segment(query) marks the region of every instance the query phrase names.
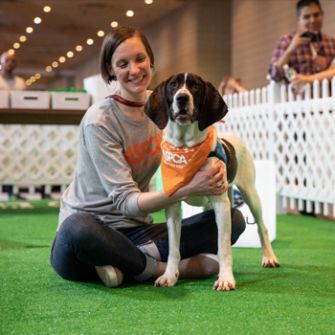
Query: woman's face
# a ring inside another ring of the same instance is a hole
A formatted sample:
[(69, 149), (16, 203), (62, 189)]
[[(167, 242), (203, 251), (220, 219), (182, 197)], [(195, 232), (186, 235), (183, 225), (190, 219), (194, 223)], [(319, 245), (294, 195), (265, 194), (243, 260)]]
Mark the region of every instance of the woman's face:
[(112, 70), (116, 78), (120, 85), (121, 94), (125, 97), (134, 97), (139, 95), (145, 93), (152, 79), (152, 72), (150, 59), (142, 42), (139, 37), (132, 37), (121, 43), (116, 49), (111, 59)]

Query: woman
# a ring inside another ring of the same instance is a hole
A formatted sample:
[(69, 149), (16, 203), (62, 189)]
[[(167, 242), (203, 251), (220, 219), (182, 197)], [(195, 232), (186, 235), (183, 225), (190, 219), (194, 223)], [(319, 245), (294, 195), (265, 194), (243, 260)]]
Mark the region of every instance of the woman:
[[(143, 34), (131, 28), (121, 27), (106, 36), (102, 46), (100, 60), (102, 77), (108, 83), (116, 79), (120, 87), (118, 93), (99, 102), (89, 108), (80, 125), (79, 149), (74, 180), (62, 196), (58, 228), (51, 254), (51, 262), (56, 272), (64, 278), (70, 280), (89, 281), (101, 279), (106, 286), (112, 287), (120, 285), (124, 280), (144, 281), (159, 276), (164, 272), (168, 251), (167, 229), (165, 224), (152, 224), (151, 218), (148, 214), (191, 195), (221, 194), (225, 188), (218, 189), (216, 185), (222, 183), (225, 171), (221, 163), (214, 167), (204, 166), (187, 185), (181, 188), (168, 198), (163, 192), (148, 192), (149, 182), (160, 163), (160, 149), (161, 131), (144, 115), (144, 104), (147, 98), (147, 90), (151, 81), (154, 64), (154, 58), (150, 45)], [(203, 253), (215, 254), (217, 250), (217, 230), (213, 210), (185, 220), (182, 229), (180, 277), (206, 277), (218, 272), (218, 262), (211, 256)], [(236, 241), (245, 228), (244, 219), (240, 212), (234, 209), (232, 241)]]

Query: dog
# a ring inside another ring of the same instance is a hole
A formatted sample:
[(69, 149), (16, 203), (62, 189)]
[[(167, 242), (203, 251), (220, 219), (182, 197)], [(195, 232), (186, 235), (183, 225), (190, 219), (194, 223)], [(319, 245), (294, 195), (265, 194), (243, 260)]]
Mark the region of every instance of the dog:
[[(192, 205), (205, 205), (209, 200), (214, 210), (218, 232), (218, 247), (219, 273), (212, 289), (219, 291), (229, 291), (235, 289), (236, 285), (232, 268), (231, 225), (232, 185), (235, 184), (239, 189), (245, 202), (249, 207), (258, 225), (258, 232), (262, 245), (263, 250), (262, 267), (276, 267), (280, 265), (270, 243), (266, 227), (263, 222), (261, 204), (260, 199), (255, 187), (255, 170), (253, 160), (242, 140), (234, 136), (223, 136), (223, 148), (215, 130), (214, 123), (221, 120), (227, 113), (228, 109), (220, 94), (212, 84), (204, 80), (198, 75), (190, 73), (180, 73), (170, 77), (155, 88), (149, 98), (145, 107), (145, 112), (149, 117), (160, 129), (164, 129), (162, 148), (163, 158), (170, 166), (173, 176), (169, 175), (167, 179), (179, 178), (179, 168), (178, 164), (182, 161), (191, 161), (180, 153), (172, 153), (167, 150), (165, 144), (183, 152), (187, 152), (196, 146), (201, 146), (210, 136), (214, 139), (210, 144), (210, 159), (213, 161), (217, 159), (228, 160), (226, 164), (227, 178), (225, 184), (229, 184), (229, 190), (220, 195), (205, 197), (193, 197), (185, 201)], [(176, 284), (179, 274), (178, 267), (180, 260), (180, 253), (179, 248), (181, 229), (181, 203), (177, 202), (165, 209), (168, 230), (169, 244), (169, 252), (166, 270), (155, 282), (155, 286), (164, 287), (170, 287)], [(166, 191), (168, 195), (173, 194), (180, 186), (179, 179), (176, 185)], [(202, 160), (209, 159), (201, 153)], [(164, 172), (162, 164), (163, 186), (164, 184)], [(217, 185), (218, 189), (224, 185)], [(193, 173), (199, 168), (195, 167)]]

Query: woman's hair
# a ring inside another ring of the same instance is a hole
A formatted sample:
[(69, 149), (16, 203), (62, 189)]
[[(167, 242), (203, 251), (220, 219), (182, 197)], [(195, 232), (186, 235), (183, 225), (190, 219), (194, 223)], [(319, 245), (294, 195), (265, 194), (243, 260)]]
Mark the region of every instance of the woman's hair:
[(105, 37), (101, 47), (100, 56), (100, 69), (103, 80), (108, 84), (112, 81), (117, 79), (112, 72), (111, 61), (114, 53), (116, 49), (121, 43), (130, 38), (134, 37), (138, 37), (142, 42), (144, 46), (149, 57), (152, 68), (154, 65), (154, 57), (153, 52), (149, 43), (147, 39), (142, 32), (133, 28), (129, 27), (120, 27), (115, 29)]

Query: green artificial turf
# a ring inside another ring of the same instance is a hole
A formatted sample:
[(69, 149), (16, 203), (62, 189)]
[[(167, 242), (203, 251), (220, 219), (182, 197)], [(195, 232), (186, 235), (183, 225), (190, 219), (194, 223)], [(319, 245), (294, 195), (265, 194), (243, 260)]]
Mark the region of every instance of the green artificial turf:
[[(211, 288), (216, 276), (205, 280), (182, 280), (173, 288), (156, 288), (150, 283), (127, 285), (114, 289), (109, 289), (98, 283), (82, 283), (65, 281), (56, 275), (49, 264), (49, 253), (56, 227), (58, 209), (47, 205), (47, 201), (33, 202), (34, 208), (17, 208), (13, 203), (9, 209), (0, 204), (0, 334), (18, 334), (22, 335), (59, 334), (205, 334), (335, 334), (335, 223), (306, 216), (278, 215), (277, 226), (277, 238), (273, 245), (282, 266), (276, 269), (264, 269), (260, 267), (261, 249), (233, 248), (234, 268), (237, 290), (229, 292), (215, 292)], [(155, 218), (160, 222), (162, 214), (158, 213)]]

